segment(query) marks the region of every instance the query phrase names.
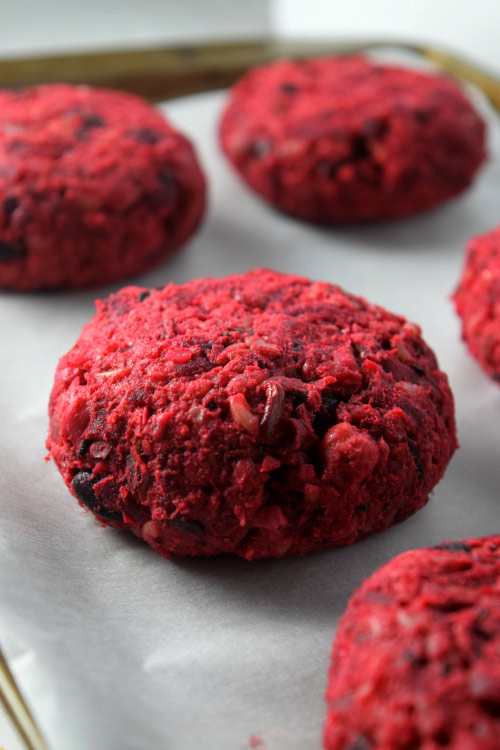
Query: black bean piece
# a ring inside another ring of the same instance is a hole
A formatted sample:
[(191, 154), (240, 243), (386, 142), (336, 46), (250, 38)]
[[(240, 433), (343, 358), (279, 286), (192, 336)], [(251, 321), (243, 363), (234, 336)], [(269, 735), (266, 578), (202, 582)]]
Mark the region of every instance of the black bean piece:
[(337, 421), (336, 410), (340, 403), (340, 399), (326, 393), (322, 393), (322, 405), (319, 411), (316, 413), (313, 424), (313, 429), (318, 438), (322, 439), (326, 433)]
[(415, 363), (410, 364), (415, 371), (416, 373), (420, 375), (424, 375), (425, 373), (425, 368), (420, 365), (421, 364)]
[(435, 546), (434, 548), (440, 550), (456, 552), (462, 552), (471, 553), (471, 548), (467, 543), (459, 541), (454, 542), (449, 542), (440, 544)]
[(268, 139), (262, 139), (253, 143), (250, 148), (250, 155), (254, 158), (262, 158), (266, 156), (270, 153), (271, 149), (271, 141)]
[(27, 144), (26, 142), (20, 139), (16, 139), (7, 143), (5, 147), (8, 153), (13, 153), (24, 150)]
[(72, 484), (72, 489), (79, 500), (87, 507), (92, 510), (99, 506), (92, 485), (92, 472), (83, 470), (79, 472), (73, 477)]
[(84, 128), (89, 129), (99, 127), (104, 127), (105, 122), (101, 116), (95, 114), (91, 114), (86, 116), (83, 116), (82, 120), (82, 124)]
[(172, 190), (175, 186), (175, 181), (173, 175), (169, 172), (162, 172), (158, 174), (158, 178), (163, 187), (168, 190)]
[[(181, 200), (181, 190), (178, 182), (175, 176), (172, 172), (165, 171), (158, 174), (157, 176), (163, 190), (163, 196), (161, 197), (162, 201), (167, 200), (171, 203), (172, 208)], [(164, 226), (172, 228), (170, 224)]]
[(493, 639), (494, 635), (485, 629), (480, 621), (476, 621), (471, 625), (470, 630), (471, 634), (475, 637), (481, 641), (489, 642)]
[(138, 301), (138, 302), (142, 302), (143, 301), (150, 296), (151, 292), (149, 291), (144, 291), (140, 293), (139, 292)]
[(80, 444), (77, 455), (81, 458), (88, 450), (92, 444), (93, 440), (88, 438), (83, 438)]
[(174, 365), (173, 372), (180, 375), (197, 375), (207, 371), (210, 367), (210, 364), (207, 360), (206, 356), (202, 356), (187, 362)]
[(362, 133), (364, 137), (371, 138), (379, 138), (386, 134), (388, 130), (388, 125), (386, 121), (381, 119), (373, 118), (368, 118), (364, 123), (362, 129)]
[(0, 241), (0, 262), (5, 262), (13, 260), (17, 260), (26, 257), (27, 253), (26, 248), (12, 245), (1, 240)]
[(364, 735), (359, 735), (354, 741), (354, 742), (350, 744), (348, 750), (372, 750), (373, 745), (369, 739)]
[(452, 598), (442, 602), (437, 602), (430, 604), (433, 608), (443, 612), (449, 613), (456, 612), (469, 608), (473, 606), (470, 602), (462, 600), (458, 598), (454, 599)]
[(489, 699), (487, 700), (482, 700), (481, 703), (482, 708), (491, 716), (496, 719), (500, 718), (500, 700), (495, 700)]
[(428, 665), (428, 657), (424, 654), (417, 654), (408, 648), (403, 654), (404, 658), (414, 667), (418, 669), (421, 669)]
[(320, 173), (330, 179), (334, 179), (335, 178), (340, 167), (347, 163), (348, 163), (349, 159), (341, 159), (335, 162), (322, 162), (318, 164), (317, 169)]
[(416, 444), (413, 440), (409, 439), (409, 446), (417, 471), (423, 478), (426, 474), (425, 466), (424, 466), (420, 452)]
[(123, 514), (119, 511), (115, 511), (99, 506), (101, 507), (93, 512), (99, 517), (104, 520), (115, 521), (123, 521)]
[(340, 403), (340, 399), (336, 397), (323, 392), (322, 395), (322, 408), (326, 411), (330, 413), (334, 413)]
[(415, 110), (414, 114), (417, 121), (422, 124), (427, 124), (432, 116), (432, 111), (427, 109), (421, 109), (419, 110)]
[(97, 115), (91, 114), (92, 115), (83, 116), (80, 126), (75, 133), (75, 137), (77, 141), (86, 140), (90, 130), (97, 128), (101, 128), (105, 126), (105, 122), (101, 117)]
[(201, 342), (200, 347), (205, 350), (210, 350), (213, 348), (214, 344), (212, 343), (202, 343)]
[(72, 484), (72, 488), (74, 493), (79, 500), (84, 505), (96, 515), (105, 520), (122, 520), (122, 513), (118, 511), (112, 511), (102, 506), (96, 498), (93, 487), (92, 473), (87, 470), (82, 470), (73, 477)]
[(161, 134), (151, 129), (147, 128), (142, 128), (142, 129), (131, 131), (130, 130), (128, 134), (134, 138), (140, 143), (144, 143), (148, 144), (153, 145), (159, 142), (162, 138)]
[(286, 391), (287, 395), (291, 396), (295, 404), (305, 403), (307, 399), (307, 391), (303, 391), (287, 388)]
[(18, 199), (14, 195), (6, 198), (3, 202), (2, 207), (6, 218), (9, 219), (11, 215), (19, 205)]
[(168, 520), (168, 525), (172, 526), (182, 532), (198, 536), (204, 536), (205, 532), (205, 528), (202, 523), (193, 519), (185, 518), (181, 516), (176, 517)]
[(367, 158), (371, 154), (366, 138), (358, 135), (354, 137), (351, 143), (351, 161), (359, 161)]

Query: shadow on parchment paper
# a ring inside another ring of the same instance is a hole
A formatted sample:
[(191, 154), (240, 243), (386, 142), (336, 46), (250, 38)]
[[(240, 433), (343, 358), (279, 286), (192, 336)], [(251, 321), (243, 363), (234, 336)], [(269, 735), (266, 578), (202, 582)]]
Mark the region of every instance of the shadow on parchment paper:
[[(220, 556), (212, 558), (177, 558), (164, 561), (195, 580), (200, 580), (209, 585), (216, 601), (219, 597), (237, 609), (272, 615), (273, 619), (292, 620), (297, 623), (307, 621), (318, 624), (333, 624), (345, 609), (348, 599), (365, 578), (395, 555), (415, 545), (409, 544), (403, 526), (398, 526), (350, 546), (310, 553), (304, 557), (254, 561), (250, 562), (229, 556)], [(422, 517), (421, 524), (424, 528), (420, 536), (425, 539), (426, 520)]]
[(469, 200), (469, 195), (464, 195), (424, 213), (412, 217), (340, 227), (333, 229), (319, 228), (320, 233), (329, 235), (336, 234), (339, 241), (354, 247), (372, 245), (374, 252), (381, 250), (393, 252), (416, 252), (430, 256), (445, 253), (451, 256), (458, 252), (462, 253), (468, 240), (475, 235), (488, 230), (484, 225), (484, 218), (475, 210), (473, 201)]
[[(211, 248), (210, 257), (204, 255), (197, 242), (192, 249), (198, 253), (197, 267), (204, 270), (198, 275), (212, 275), (214, 266), (221, 269), (219, 273), (234, 273), (261, 266), (290, 271), (290, 255), (296, 259), (302, 243), (305, 261), (309, 250), (325, 251), (325, 243), (329, 244), (333, 261), (337, 249), (352, 250), (354, 262), (357, 248), (363, 253), (370, 247), (375, 262), (378, 252), (406, 255), (412, 252), (430, 258), (434, 256), (458, 256), (457, 276), (461, 265), (465, 247), (470, 238), (493, 228), (484, 224), (484, 218), (469, 193), (416, 216), (379, 222), (371, 222), (347, 225), (329, 226), (306, 222), (284, 213), (261, 201), (262, 225), (245, 226), (243, 222), (217, 213), (207, 220), (207, 237), (212, 245), (215, 239), (216, 248)], [(272, 223), (272, 232), (268, 231)]]

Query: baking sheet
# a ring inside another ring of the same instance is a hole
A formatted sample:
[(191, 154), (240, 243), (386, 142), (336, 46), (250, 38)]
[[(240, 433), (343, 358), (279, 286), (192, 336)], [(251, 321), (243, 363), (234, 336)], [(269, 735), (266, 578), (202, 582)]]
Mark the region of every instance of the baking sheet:
[(205, 275), (220, 276), (262, 265), (331, 281), (418, 322), (448, 375), (455, 394), (461, 447), (427, 507), (403, 524), (352, 547), (312, 554), (304, 558), (249, 563), (236, 559), (163, 560), (131, 535), (100, 527), (70, 496), (53, 464), (45, 462), (46, 406), (58, 358), (72, 346), (84, 324), (93, 313), (93, 300), (118, 288), (120, 284), (88, 292), (25, 295), (3, 294), (0, 299), (1, 415), (0, 446), (0, 637), (15, 674), (53, 750), (244, 750), (256, 745), (267, 750), (320, 750), (325, 707), (323, 702), (331, 642), (337, 620), (354, 588), (377, 567), (404, 549), (437, 543), (444, 539), (499, 532), (500, 420), (500, 389), (483, 374), (459, 341), (459, 326), (448, 297), (460, 274), (464, 241), (500, 222), (500, 132), (496, 115), (490, 115), (491, 160), (467, 195), (430, 214), (402, 222), (329, 231), (308, 226), (275, 213), (242, 185), (215, 149), (215, 124), (223, 95), (216, 93), (172, 102), (167, 109), (174, 122), (193, 137), (211, 181), (210, 211), (201, 230), (190, 246), (156, 271), (131, 281), (148, 286)]

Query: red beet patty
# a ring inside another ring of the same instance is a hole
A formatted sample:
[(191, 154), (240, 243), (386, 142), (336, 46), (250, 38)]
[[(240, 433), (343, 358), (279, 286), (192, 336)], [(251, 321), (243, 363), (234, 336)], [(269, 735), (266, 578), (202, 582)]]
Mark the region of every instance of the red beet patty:
[(472, 239), (468, 245), (462, 277), (454, 296), (456, 309), (462, 320), (462, 334), (472, 354), (479, 362), (487, 373), (496, 380), (500, 382), (500, 227), (495, 230)]
[(404, 217), (429, 209), (467, 189), (484, 157), (484, 124), (458, 86), (449, 78), (376, 63), (361, 57), (331, 57), (299, 61), (282, 61), (252, 70), (233, 87), (223, 114), (220, 130), (222, 148), (241, 176), (254, 190), (280, 210), (306, 220), (330, 224)]
[(97, 314), (84, 328), (75, 346), (59, 362), (50, 403), (49, 449), (71, 492), (104, 523), (131, 530), (164, 555), (208, 555), (233, 552), (248, 559), (299, 554), (333, 545), (345, 545), (401, 521), (425, 505), (456, 447), (453, 399), (446, 379), (416, 326), (330, 284), (265, 270), (217, 279), (201, 279), (152, 291), (132, 286), (97, 303)]
[(21, 290), (87, 287), (122, 279), (156, 266), (184, 243), (197, 227), (205, 207), (205, 181), (194, 152), (187, 139), (166, 122), (162, 114), (137, 97), (124, 93), (80, 86), (58, 84), (0, 92), (0, 287)]
[(325, 749), (333, 750), (498, 750), (500, 734), (500, 535), (486, 538), (444, 543), (434, 548), (414, 550), (400, 555), (369, 578), (353, 596), (340, 622), (334, 644), (328, 692), (329, 711), (325, 729)]

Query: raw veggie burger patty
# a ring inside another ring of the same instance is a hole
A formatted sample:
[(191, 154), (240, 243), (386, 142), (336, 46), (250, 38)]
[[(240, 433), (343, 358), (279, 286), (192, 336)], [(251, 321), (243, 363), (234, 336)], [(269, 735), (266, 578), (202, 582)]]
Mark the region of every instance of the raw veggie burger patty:
[(361, 57), (334, 57), (301, 61), (282, 61), (255, 69), (243, 77), (232, 89), (221, 123), (221, 140), (224, 151), (245, 181), (258, 193), (281, 210), (306, 220), (327, 223), (340, 223), (401, 217), (427, 210), (456, 195), (467, 187), (484, 158), (484, 125), (457, 85), (448, 78), (377, 64)]
[(193, 233), (204, 211), (205, 182), (193, 150), (187, 139), (171, 127), (160, 113), (139, 98), (121, 92), (58, 84), (0, 92), (0, 287), (22, 290), (63, 287), (82, 287), (101, 284), (144, 271), (165, 259)]
[(400, 555), (369, 578), (353, 596), (340, 622), (333, 648), (328, 693), (329, 710), (325, 731), (325, 749), (335, 750), (498, 750), (500, 738), (500, 535), (487, 538), (445, 543), (434, 548), (414, 550)]
[(500, 381), (500, 227), (491, 232), (472, 239), (468, 246), (462, 278), (454, 297), (457, 312), (461, 316), (463, 337), (471, 352), (490, 376)]
[(424, 505), (456, 447), (453, 401), (446, 378), (416, 326), (332, 285), (262, 269), (217, 280), (204, 279), (151, 291), (131, 286), (97, 304), (97, 314), (84, 328), (76, 346), (59, 362), (50, 403), (50, 433), (47, 445), (72, 494), (106, 524), (131, 530), (164, 555), (209, 555), (229, 551), (250, 559), (299, 554), (333, 545), (345, 545), (401, 521)]

